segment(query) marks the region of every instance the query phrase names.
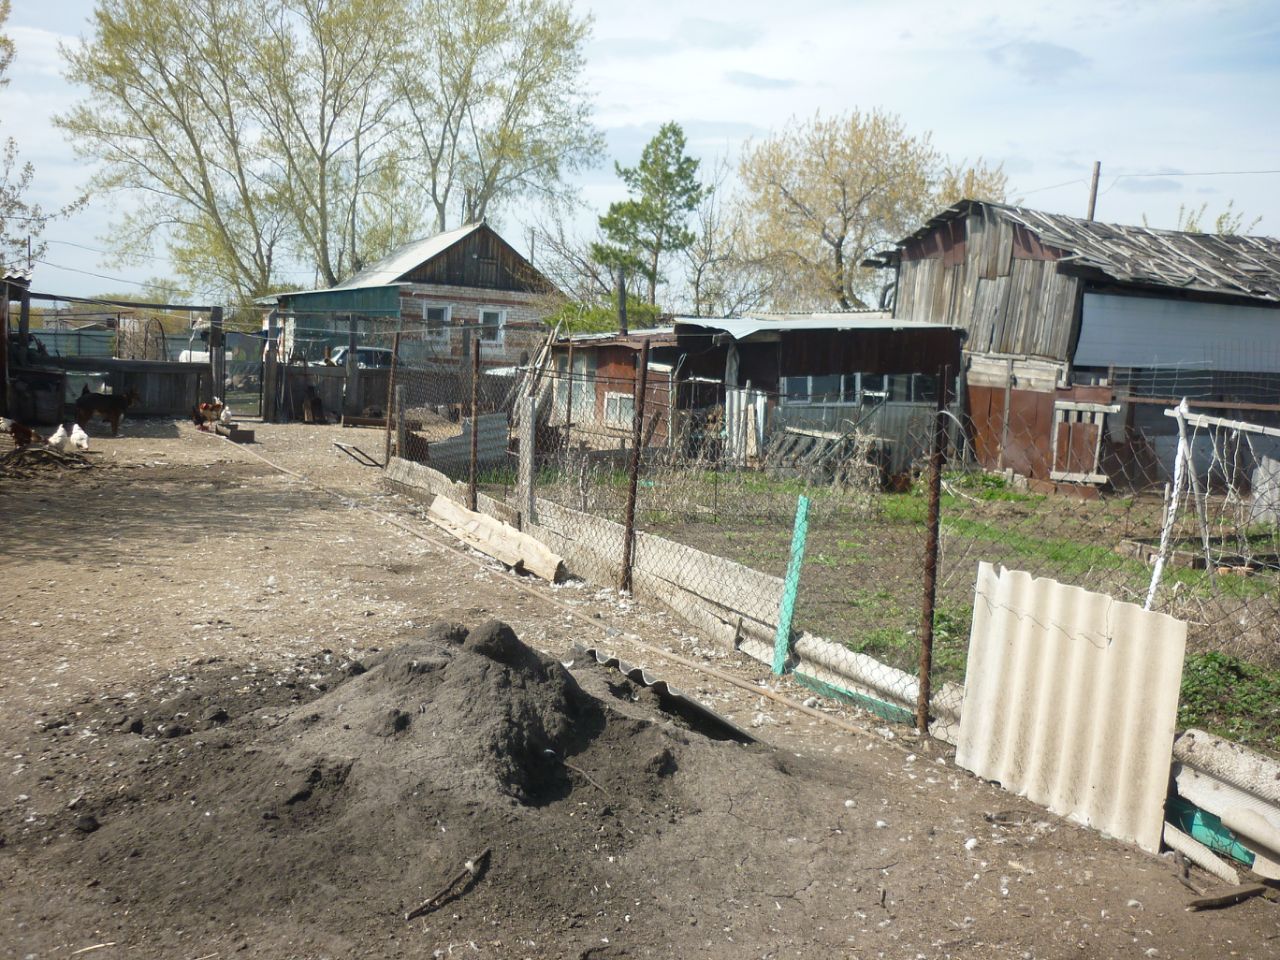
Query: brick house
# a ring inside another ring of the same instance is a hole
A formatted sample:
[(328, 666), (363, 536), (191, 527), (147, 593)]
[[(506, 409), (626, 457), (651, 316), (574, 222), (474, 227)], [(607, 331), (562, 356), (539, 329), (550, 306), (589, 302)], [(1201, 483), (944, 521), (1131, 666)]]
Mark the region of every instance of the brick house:
[(279, 342), (281, 359), (323, 360), (334, 348), (348, 344), (353, 329), (359, 344), (387, 348), (394, 332), (402, 331), (401, 362), (418, 368), (455, 368), (470, 354), (473, 337), (479, 339), (482, 367), (509, 367), (527, 362), (547, 338), (547, 330), (542, 320), (553, 285), (491, 227), (477, 222), (403, 245), (338, 285), (326, 289), (281, 293), (258, 301), (272, 310), (263, 327)]

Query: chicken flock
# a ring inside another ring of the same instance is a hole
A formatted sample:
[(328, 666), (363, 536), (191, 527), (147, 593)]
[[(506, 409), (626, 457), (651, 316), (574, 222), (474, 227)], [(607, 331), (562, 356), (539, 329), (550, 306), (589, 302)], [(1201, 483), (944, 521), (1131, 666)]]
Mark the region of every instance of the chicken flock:
[(89, 437), (78, 423), (72, 423), (69, 433), (65, 425), (60, 424), (54, 434), (46, 439), (34, 430), (19, 422), (7, 417), (0, 417), (0, 433), (6, 433), (12, 436), (15, 447), (22, 447), (37, 443), (42, 443), (57, 452), (64, 453), (74, 450), (85, 451), (89, 449)]

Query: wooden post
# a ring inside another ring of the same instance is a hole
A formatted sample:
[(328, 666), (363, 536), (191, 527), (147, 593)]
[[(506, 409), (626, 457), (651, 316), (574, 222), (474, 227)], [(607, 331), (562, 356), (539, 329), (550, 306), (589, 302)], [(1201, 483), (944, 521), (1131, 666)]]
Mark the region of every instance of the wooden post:
[(213, 394), (225, 401), (226, 374), (225, 359), (225, 342), (223, 316), (222, 307), (213, 307), (210, 312), (210, 350), (211, 374), (213, 381)]
[(922, 612), (919, 634), (920, 650), (916, 721), (918, 732), (928, 735), (931, 678), (939, 539), (941, 478), (947, 434), (946, 417), (949, 390), (949, 366), (944, 366), (940, 372), (929, 471), (928, 502)]
[(267, 342), (266, 355), (263, 362), (263, 385), (261, 414), (264, 422), (275, 422), (277, 417), (279, 393), (278, 382), (278, 346), (273, 338)]
[(628, 491), (625, 513), (622, 564), (619, 586), (620, 591), (629, 592), (632, 588), (632, 571), (634, 552), (635, 516), (645, 400), (647, 391), (647, 373), (651, 341), (647, 338), (643, 341), (637, 374), (634, 403), (631, 458), (629, 468)]
[(405, 395), (404, 386), (398, 384), (395, 389), (394, 400), (394, 406), (396, 422), (396, 452), (399, 457), (405, 458), (407, 450), (407, 429), (405, 405)]
[(477, 510), (478, 490), (478, 411), (480, 360), (480, 339), (477, 337), (472, 339), (471, 392), (470, 409), (471, 413), (470, 462), (468, 492), (468, 508), (473, 512)]
[(573, 368), (574, 358), (574, 343), (570, 341), (568, 352), (567, 374), (568, 378), (568, 395), (566, 403), (564, 446), (566, 455), (571, 448), (572, 419), (574, 392), (574, 372)]
[(342, 414), (359, 414), (358, 378), (356, 317), (348, 316), (348, 347), (345, 366), (346, 372), (346, 379)]
[(1001, 442), (997, 466), (1001, 471), (1006, 467), (1006, 451), (1009, 434), (1009, 419), (1011, 408), (1011, 393), (1014, 376), (1013, 371), (1013, 360), (1009, 358), (1006, 362), (1006, 382), (1004, 392), (1002, 429), (1001, 434)]
[(4, 291), (0, 301), (0, 416), (7, 416), (9, 412), (8, 403), (8, 338), (9, 316), (9, 302), (10, 287), (7, 282), (0, 282), (0, 287)]
[(392, 358), (388, 378), (387, 396), (384, 412), (386, 423), (384, 451), (384, 468), (389, 464), (392, 435), (392, 404), (395, 394), (395, 386), (397, 373), (398, 359), (401, 337), (401, 331), (397, 330), (393, 338)]
[(29, 339), (30, 323), (30, 302), (29, 287), (23, 286), (20, 293), (19, 334), (18, 350), (16, 357), (19, 364), (24, 366), (30, 363)]
[(1097, 198), (1100, 173), (1100, 161), (1095, 161), (1093, 167), (1092, 177), (1089, 198), (1087, 215), (1086, 219), (1091, 221), (1095, 219), (1096, 202)]

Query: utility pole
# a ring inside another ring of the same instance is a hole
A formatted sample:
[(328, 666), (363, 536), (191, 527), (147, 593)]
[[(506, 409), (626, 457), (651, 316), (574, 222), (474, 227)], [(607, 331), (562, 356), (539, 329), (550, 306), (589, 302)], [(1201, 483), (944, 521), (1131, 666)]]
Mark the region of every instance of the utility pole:
[(1095, 219), (1095, 213), (1101, 162), (1095, 161), (1093, 167), (1092, 177), (1088, 205), (1087, 219), (1091, 221)]

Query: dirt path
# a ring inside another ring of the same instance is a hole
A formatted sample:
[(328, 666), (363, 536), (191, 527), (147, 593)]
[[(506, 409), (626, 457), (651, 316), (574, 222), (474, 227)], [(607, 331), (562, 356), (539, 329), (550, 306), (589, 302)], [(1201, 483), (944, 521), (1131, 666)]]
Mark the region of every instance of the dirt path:
[[(376, 471), (357, 466), (331, 447), (335, 438), (381, 452), (381, 435), (338, 428), (259, 426), (258, 452), (353, 499), (331, 497), (186, 424), (129, 423), (122, 438), (93, 436), (95, 470), (0, 482), (2, 604), (0, 628), (0, 956), (62, 957), (104, 943), (87, 957), (371, 956), (610, 957), (1278, 957), (1280, 907), (1257, 900), (1220, 913), (1188, 914), (1171, 864), (1062, 821), (956, 769), (943, 751), (822, 704), (866, 728), (853, 736), (758, 696), (642, 654), (625, 633), (757, 683), (761, 671), (702, 646), (671, 617), (582, 584), (538, 589), (593, 616), (598, 632), (515, 586), (510, 575), (373, 517), (354, 500), (415, 523), (417, 506), (382, 491)], [(569, 687), (539, 698), (526, 670), (421, 638), (415, 656), (445, 679), (385, 688), (383, 653), (444, 619), (474, 626), (492, 617), (506, 621), (528, 645), (565, 660), (575, 641), (600, 645), (669, 679), (765, 741), (752, 747), (709, 738), (615, 675), (575, 661)], [(401, 917), (488, 845), (492, 864), (465, 893), (410, 925)], [(554, 754), (480, 738), (527, 713)], [(809, 695), (784, 680), (777, 687), (798, 700)], [(535, 698), (511, 707), (512, 689)]]

